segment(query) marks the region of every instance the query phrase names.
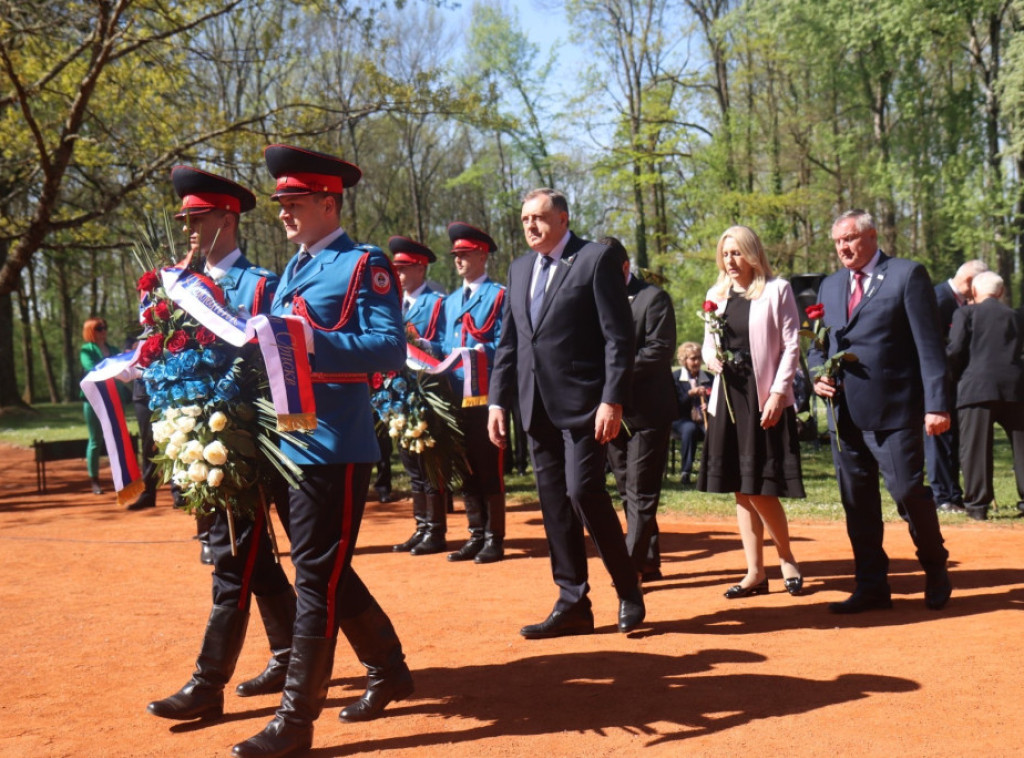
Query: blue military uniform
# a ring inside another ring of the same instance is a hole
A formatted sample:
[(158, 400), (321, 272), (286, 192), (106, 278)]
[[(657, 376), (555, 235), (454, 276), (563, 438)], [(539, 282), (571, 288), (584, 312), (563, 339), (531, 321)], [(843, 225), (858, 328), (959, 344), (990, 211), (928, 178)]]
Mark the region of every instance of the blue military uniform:
[[(367, 374), (401, 369), (405, 359), (405, 342), (399, 302), (399, 284), (389, 261), (377, 247), (356, 244), (338, 228), (318, 240), (302, 239), (302, 248), (285, 269), (272, 306), (272, 314), (302, 316), (312, 332), (313, 353), (311, 357), (318, 428), (304, 439), (308, 447), (284, 443), (281, 450), (302, 468), (303, 479), (298, 488), (289, 488), (292, 554), (298, 599), (292, 651), (281, 702), (273, 720), (258, 734), (235, 746), (232, 753), (240, 758), (285, 755), (310, 749), (314, 723), (326, 701), (339, 627), (370, 674), (367, 693), (340, 713), (341, 720), (358, 721), (376, 718), (388, 703), (411, 695), (414, 686), (395, 629), (351, 565), (372, 468), (378, 456)], [(282, 204), (282, 213), (320, 225), (329, 199), (339, 208), (342, 190), (355, 184), (362, 177), (359, 168), (329, 155), (285, 145), (270, 145), (264, 154), (269, 171), (276, 179), (275, 199)]]
[[(486, 278), (481, 283), (468, 282), (446, 297), (443, 304), (444, 330), (441, 340), (441, 350), (447, 356), (460, 347), (479, 349), (486, 355), (487, 376), (479, 376), (479, 387), (472, 392), (473, 397), (464, 397), (461, 420), (470, 472), (463, 479), (463, 493), (470, 534), (470, 538), (459, 551), (449, 554), (448, 559), (454, 561), (473, 560), (479, 564), (502, 560), (505, 529), (505, 504), (502, 450), (490, 442), (487, 429), (488, 413), (486, 392), (495, 350), (501, 335), (502, 307), (505, 287)], [(475, 251), (486, 251), (488, 255), (498, 249), (494, 241), (486, 232), (461, 222), (449, 224), (448, 230), (454, 255)], [(453, 387), (459, 397), (464, 394), (464, 371), (460, 368), (453, 371)]]
[[(287, 577), (273, 555), (263, 509), (259, 509), (253, 521), (239, 521), (234, 524), (234, 552), (227, 514), (219, 510), (197, 519), (197, 530), (214, 568), (212, 576), (213, 604), (195, 674), (182, 690), (168, 698), (150, 703), (147, 709), (156, 716), (174, 719), (208, 718), (223, 713), (223, 687), (231, 677), (244, 640), (252, 598), (255, 593), (273, 655), (263, 673), (238, 685), (236, 692), (242, 696), (281, 692), (289, 660), (295, 611), (295, 595)], [(239, 214), (255, 207), (255, 197), (250, 191), (225, 178), (183, 165), (172, 168), (172, 182), (183, 203), (177, 217), (199, 216), (215, 211)], [(273, 272), (252, 265), (235, 249), (221, 260), (234, 260), (225, 272), (213, 266), (215, 282), (223, 289), (227, 303), (252, 314), (268, 312), (279, 279)], [(282, 522), (288, 529), (287, 508), (282, 488), (270, 496), (277, 502)]]

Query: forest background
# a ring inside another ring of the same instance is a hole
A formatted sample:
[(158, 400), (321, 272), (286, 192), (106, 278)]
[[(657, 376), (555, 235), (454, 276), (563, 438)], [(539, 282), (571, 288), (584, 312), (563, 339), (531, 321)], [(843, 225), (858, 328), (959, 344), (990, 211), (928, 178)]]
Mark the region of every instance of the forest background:
[(1024, 259), (1024, 0), (543, 0), (532, 4), (529, 19), (573, 46), (569, 66), (556, 67), (560, 48), (542, 50), (524, 29), (517, 5), (485, 0), (463, 6), (444, 0), (409, 0), (377, 3), (331, 0), (0, 0), (0, 409), (78, 398), (80, 324), (92, 314), (107, 318), (115, 346), (137, 329), (135, 244), (147, 237), (167, 246), (165, 217), (178, 206), (168, 177), (171, 166), (184, 162), (230, 176), (257, 191), (259, 206), (242, 219), (243, 248), (250, 260), (279, 273), (294, 252), (280, 228), (261, 149), (271, 142), (293, 143), (344, 157), (363, 168), (364, 181), (344, 194), (343, 224), (355, 239), (381, 245), (394, 233), (417, 238), (440, 254), (429, 275), (450, 288), (456, 278), (447, 259), (447, 223), (459, 219), (489, 230), (501, 248), (488, 264), (491, 277), (503, 282), (510, 260), (525, 251), (518, 217), (522, 193), (538, 184), (560, 188), (570, 197), (573, 230), (592, 239), (609, 234), (623, 239), (636, 265), (661, 281), (675, 302), (680, 339), (701, 337), (698, 309), (715, 275), (714, 244), (725, 227), (741, 222), (759, 231), (777, 274), (828, 273), (837, 268), (829, 230), (836, 212), (858, 206), (876, 214), (885, 251), (924, 262), (938, 283), (968, 258), (982, 258), (1011, 284), (1008, 301), (1020, 305)]

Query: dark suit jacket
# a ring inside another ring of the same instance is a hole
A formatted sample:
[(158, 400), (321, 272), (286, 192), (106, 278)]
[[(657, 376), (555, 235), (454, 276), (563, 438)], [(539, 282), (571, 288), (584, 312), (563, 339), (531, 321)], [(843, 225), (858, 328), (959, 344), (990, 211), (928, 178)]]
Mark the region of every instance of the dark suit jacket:
[(934, 287), (937, 304), (940, 327), (943, 339), (948, 340), (949, 335), (954, 313), (960, 306), (948, 280), (942, 282)]
[(633, 364), (632, 319), (621, 268), (606, 246), (584, 240), (572, 234), (549, 284), (537, 324), (532, 326), (529, 316), (529, 289), (536, 253), (529, 253), (511, 262), (502, 318), (502, 332), (495, 356), (489, 394), (491, 401), (506, 409), (511, 409), (517, 389), (525, 430), (530, 431), (533, 417), (535, 392), (539, 393), (550, 420), (560, 429), (582, 428), (591, 425), (600, 402), (627, 405)]
[[(685, 368), (675, 367), (672, 374), (673, 383), (677, 401), (678, 414), (677, 418), (686, 419), (691, 419), (691, 411), (695, 402), (699, 399), (689, 395), (690, 386), (689, 381), (689, 375)], [(702, 369), (698, 371), (697, 382), (698, 386), (703, 387), (709, 394), (713, 383), (713, 377)]]
[[(827, 356), (845, 349), (854, 353), (858, 361), (842, 363), (838, 376), (842, 397), (856, 426), (863, 431), (874, 431), (921, 427), (925, 412), (949, 412), (951, 406), (947, 392), (945, 349), (938, 325), (935, 291), (923, 266), (907, 259), (887, 257), (883, 252), (861, 301), (848, 320), (846, 315), (850, 292), (850, 272), (844, 268), (826, 278), (820, 287), (819, 300), (825, 307), (824, 322), (830, 329), (826, 349)], [(825, 356), (813, 349), (809, 352), (809, 366), (814, 367), (822, 364)]]
[(947, 352), (954, 377), (957, 381), (957, 407), (997, 401), (1024, 402), (1024, 359), (1021, 354), (1024, 347), (1024, 316), (992, 297), (976, 305), (969, 305), (959, 309), (954, 315)]
[(627, 288), (627, 294), (632, 311), (635, 353), (631, 400), (624, 410), (623, 418), (630, 429), (665, 427), (671, 423), (674, 411), (675, 393), (672, 371), (676, 340), (675, 314), (671, 299), (665, 290), (631, 276)]

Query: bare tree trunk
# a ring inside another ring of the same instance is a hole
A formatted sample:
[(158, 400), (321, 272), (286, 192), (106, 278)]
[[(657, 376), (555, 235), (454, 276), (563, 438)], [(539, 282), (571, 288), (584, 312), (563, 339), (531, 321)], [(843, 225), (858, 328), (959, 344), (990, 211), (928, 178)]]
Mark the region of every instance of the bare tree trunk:
[[(76, 323), (72, 299), (67, 260), (62, 253), (57, 266), (58, 278), (58, 291), (60, 306), (61, 340), (61, 349), (63, 369), (60, 379), (60, 396), (63, 401), (68, 401), (77, 396), (78, 387), (75, 378), (79, 372), (75, 367), (79, 362), (75, 349), (76, 334), (80, 332), (81, 325)], [(94, 316), (98, 312), (94, 311), (88, 316)]]
[(18, 291), (19, 316), (22, 327), (21, 333), (22, 351), (22, 358), (24, 369), (24, 388), (21, 399), (27, 404), (31, 405), (34, 401), (33, 395), (34, 383), (34, 360), (32, 343), (31, 320), (29, 310), (29, 301), (30, 295), (26, 292), (23, 280)]
[(29, 266), (29, 287), (33, 295), (31, 300), (32, 308), (32, 319), (36, 327), (39, 346), (50, 402), (56, 404), (59, 400), (58, 393), (48, 346), (42, 328), (42, 322), (39, 311), (34, 274), (34, 268)]

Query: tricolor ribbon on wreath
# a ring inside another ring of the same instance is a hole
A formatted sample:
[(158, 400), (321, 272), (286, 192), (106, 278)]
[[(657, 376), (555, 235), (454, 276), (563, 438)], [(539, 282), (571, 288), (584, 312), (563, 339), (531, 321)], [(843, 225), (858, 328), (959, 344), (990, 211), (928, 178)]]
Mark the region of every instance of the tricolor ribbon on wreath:
[(482, 348), (458, 347), (444, 360), (440, 361), (412, 343), (407, 343), (407, 358), (406, 365), (412, 370), (422, 370), (432, 374), (440, 374), (460, 368), (464, 371), (462, 407), (474, 407), (488, 404), (488, 373), (487, 356)]
[[(312, 351), (311, 334), (303, 318), (293, 316), (271, 317), (260, 315), (246, 319), (233, 314), (218, 302), (204, 279), (179, 267), (166, 267), (160, 273), (168, 297), (203, 326), (231, 345), (239, 347), (255, 339), (265, 362), (272, 403), (275, 409), (278, 431), (303, 431), (316, 429), (317, 422), (308, 352)], [(128, 503), (142, 491), (144, 484), (127, 429), (124, 412), (114, 381), (130, 382), (139, 376), (138, 361), (139, 349), (105, 359), (80, 382), (84, 394), (96, 412), (101, 423), (119, 504)]]

